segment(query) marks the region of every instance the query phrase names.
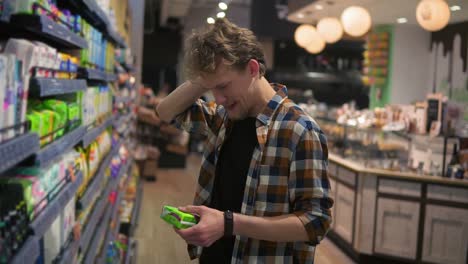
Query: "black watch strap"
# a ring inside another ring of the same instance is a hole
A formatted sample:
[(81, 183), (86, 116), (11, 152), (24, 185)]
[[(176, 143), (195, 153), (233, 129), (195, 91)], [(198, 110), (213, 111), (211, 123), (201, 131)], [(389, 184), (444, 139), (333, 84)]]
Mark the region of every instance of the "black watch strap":
[(228, 210), (224, 212), (224, 235), (225, 237), (229, 237), (233, 235), (233, 212)]

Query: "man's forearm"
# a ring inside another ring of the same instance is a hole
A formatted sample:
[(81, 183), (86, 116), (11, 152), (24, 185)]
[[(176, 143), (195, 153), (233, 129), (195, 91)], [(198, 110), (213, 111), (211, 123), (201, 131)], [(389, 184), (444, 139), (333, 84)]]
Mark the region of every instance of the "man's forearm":
[(175, 116), (181, 113), (189, 107), (201, 96), (207, 91), (202, 86), (197, 84), (193, 84), (189, 81), (182, 84), (178, 87), (170, 94), (161, 101), (158, 105), (156, 110), (162, 120), (166, 122), (170, 122)]
[(249, 237), (254, 239), (271, 241), (282, 242), (304, 241), (308, 241), (307, 233), (301, 221), (297, 216), (292, 214), (274, 217), (260, 217), (248, 216), (240, 214), (234, 214), (234, 235), (239, 235)]

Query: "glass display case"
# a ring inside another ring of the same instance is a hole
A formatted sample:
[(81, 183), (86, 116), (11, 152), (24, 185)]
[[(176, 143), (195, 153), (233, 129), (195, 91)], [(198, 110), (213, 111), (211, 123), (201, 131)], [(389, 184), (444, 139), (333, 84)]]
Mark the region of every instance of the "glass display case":
[(458, 143), (458, 138), (431, 137), (424, 135), (414, 135), (403, 132), (385, 131), (379, 128), (361, 128), (356, 125), (344, 124), (340, 124), (333, 119), (325, 117), (315, 117), (315, 119), (328, 138), (328, 142), (329, 152), (362, 165), (367, 168), (380, 169), (403, 172), (411, 172), (423, 175), (442, 176), (446, 176), (447, 167), (450, 162), (451, 154)]

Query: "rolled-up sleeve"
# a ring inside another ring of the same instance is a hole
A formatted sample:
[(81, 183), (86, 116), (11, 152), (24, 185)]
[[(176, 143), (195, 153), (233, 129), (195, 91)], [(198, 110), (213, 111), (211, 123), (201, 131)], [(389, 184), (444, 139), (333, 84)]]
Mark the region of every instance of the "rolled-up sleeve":
[(183, 112), (177, 115), (171, 123), (177, 127), (191, 133), (206, 135), (211, 132), (216, 134), (223, 121), (223, 114), (222, 116), (223, 109), (218, 108), (214, 102), (206, 102), (201, 99), (199, 99)]
[(327, 172), (328, 164), (328, 154), (327, 141), (325, 135), (319, 130), (311, 130), (305, 129), (299, 138), (298, 142), (292, 150), (292, 156), (290, 166), (290, 175), (288, 184), (291, 204), (293, 213), (301, 220), (308, 235), (309, 240), (308, 243), (312, 245), (316, 245), (322, 240), (329, 228), (332, 220), (330, 210), (333, 205), (333, 201), (330, 196), (330, 185)]

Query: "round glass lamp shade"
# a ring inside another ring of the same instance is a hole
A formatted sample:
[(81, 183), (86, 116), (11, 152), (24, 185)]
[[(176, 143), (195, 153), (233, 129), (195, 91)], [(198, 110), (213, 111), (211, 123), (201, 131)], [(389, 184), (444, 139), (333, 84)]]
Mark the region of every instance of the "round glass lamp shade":
[(365, 8), (358, 6), (350, 6), (344, 10), (341, 16), (341, 20), (344, 31), (351, 36), (358, 37), (362, 36), (368, 32), (371, 27), (372, 23), (371, 17), (369, 13)]
[(326, 43), (334, 43), (341, 39), (341, 38), (343, 34), (343, 28), (340, 22), (337, 18), (327, 17), (320, 20), (317, 25), (317, 29), (318, 33), (322, 36)]
[(312, 34), (311, 39), (312, 37), (312, 42), (311, 42), (305, 47), (306, 51), (312, 54), (317, 54), (321, 52), (322, 52), (326, 45), (326, 43), (325, 41), (320, 34), (316, 31)]
[(448, 4), (443, 0), (422, 0), (418, 5), (416, 11), (416, 17), (418, 22), (420, 26), (429, 31), (436, 31), (440, 30), (445, 27), (448, 23), (450, 18), (450, 10)]
[(299, 46), (304, 48), (305, 47), (313, 41), (313, 37), (312, 37), (316, 31), (315, 27), (306, 24), (302, 24), (295, 30), (294, 37), (295, 41)]

